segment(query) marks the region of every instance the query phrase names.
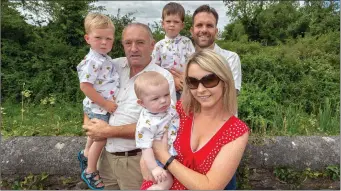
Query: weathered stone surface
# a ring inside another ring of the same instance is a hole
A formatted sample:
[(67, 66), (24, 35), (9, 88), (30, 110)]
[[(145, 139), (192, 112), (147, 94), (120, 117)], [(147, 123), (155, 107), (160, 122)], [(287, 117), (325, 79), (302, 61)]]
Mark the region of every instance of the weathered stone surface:
[[(77, 158), (77, 154), (79, 150), (83, 149), (86, 141), (86, 137), (72, 137), (51, 136), (47, 137), (14, 137), (1, 141), (1, 175), (26, 174), (30, 173), (37, 174), (45, 172), (51, 175), (79, 175), (80, 171), (79, 164)], [(308, 167), (312, 169), (324, 169), (327, 165), (340, 165), (340, 136), (327, 137), (311, 136), (297, 136), (295, 137), (274, 137), (258, 139), (251, 137), (249, 143), (248, 147), (245, 153), (243, 162), (247, 162), (250, 168), (264, 169), (282, 166), (287, 166), (296, 169), (304, 169)]]
[(244, 156), (249, 158), (249, 164), (250, 168), (272, 168), (281, 166), (285, 166), (300, 170), (307, 168), (321, 170), (330, 165), (340, 165), (340, 136), (322, 137), (324, 136), (296, 136), (292, 137), (272, 137), (259, 140), (250, 137), (248, 148)]
[(1, 174), (5, 175), (8, 174), (29, 174), (27, 173), (39, 174), (43, 172), (54, 175), (68, 175), (79, 174), (80, 172), (79, 164), (77, 158), (77, 154), (84, 146), (86, 141), (86, 137), (73, 137), (51, 136), (47, 136), (45, 137), (13, 137), (2, 141), (1, 154), (1, 164), (2, 170)]

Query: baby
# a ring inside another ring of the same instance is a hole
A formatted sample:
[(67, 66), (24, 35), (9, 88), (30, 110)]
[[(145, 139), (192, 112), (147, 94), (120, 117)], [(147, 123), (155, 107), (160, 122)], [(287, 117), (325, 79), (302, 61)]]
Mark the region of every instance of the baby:
[(179, 118), (174, 103), (171, 103), (170, 93), (168, 81), (160, 73), (153, 71), (145, 72), (139, 75), (135, 81), (134, 87), (137, 98), (138, 98), (137, 103), (143, 107), (141, 114), (137, 123), (135, 136), (136, 142), (136, 147), (142, 149), (142, 157), (157, 183), (148, 189), (153, 190), (167, 190), (173, 185), (173, 179), (171, 174), (163, 168), (163, 164), (155, 160), (154, 154), (152, 148), (153, 140), (161, 140), (162, 137), (165, 131), (168, 131), (168, 135), (169, 153), (173, 156), (177, 155), (172, 143), (175, 141), (177, 131), (179, 124)]

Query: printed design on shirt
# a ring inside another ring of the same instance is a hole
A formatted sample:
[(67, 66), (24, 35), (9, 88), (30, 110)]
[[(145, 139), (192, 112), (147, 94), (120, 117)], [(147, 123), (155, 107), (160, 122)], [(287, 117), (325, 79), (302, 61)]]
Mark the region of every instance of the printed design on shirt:
[(135, 136), (136, 140), (136, 146), (139, 148), (144, 148), (147, 144), (147, 146), (151, 146), (153, 140), (157, 139), (160, 140), (164, 133), (167, 132), (168, 136), (169, 151), (172, 155), (176, 155), (176, 152), (173, 146), (173, 144), (176, 138), (177, 132), (179, 125), (179, 117), (175, 109), (175, 106), (171, 106), (166, 112), (162, 113), (154, 114), (149, 112), (145, 109), (142, 110), (140, 117), (137, 123)]
[(192, 43), (191, 40), (186, 37), (183, 37), (179, 35), (174, 39), (164, 39), (160, 41), (156, 44), (155, 48), (152, 54), (153, 59), (155, 60), (157, 64), (166, 69), (176, 68), (177, 70), (184, 71), (185, 65), (190, 55), (195, 51)]
[[(85, 82), (93, 84), (94, 89), (100, 94), (103, 98), (112, 100), (112, 96), (117, 96), (120, 85), (119, 82), (119, 76), (116, 70), (115, 65), (111, 58), (106, 55), (102, 55), (97, 53), (92, 50), (90, 50), (88, 54), (84, 58), (78, 65), (77, 68), (78, 76), (81, 83)], [(87, 97), (83, 101), (83, 106), (91, 109), (92, 113), (103, 114), (107, 113), (104, 108), (102, 108)]]

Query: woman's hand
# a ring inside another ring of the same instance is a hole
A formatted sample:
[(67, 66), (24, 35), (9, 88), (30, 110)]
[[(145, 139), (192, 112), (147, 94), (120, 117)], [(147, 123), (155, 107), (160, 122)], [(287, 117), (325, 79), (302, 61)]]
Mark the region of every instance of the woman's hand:
[(158, 159), (161, 163), (165, 164), (165, 163), (169, 158), (171, 156), (168, 151), (168, 145), (167, 141), (168, 137), (168, 132), (166, 131), (163, 136), (162, 139), (163, 140), (154, 140), (153, 143), (153, 151), (156, 159)]
[(105, 122), (105, 121), (98, 119), (94, 119), (96, 118), (92, 119), (86, 123), (84, 123), (83, 128), (86, 132), (86, 135), (90, 137), (95, 141), (103, 140), (107, 138), (107, 136), (106, 138), (107, 133), (108, 123)]

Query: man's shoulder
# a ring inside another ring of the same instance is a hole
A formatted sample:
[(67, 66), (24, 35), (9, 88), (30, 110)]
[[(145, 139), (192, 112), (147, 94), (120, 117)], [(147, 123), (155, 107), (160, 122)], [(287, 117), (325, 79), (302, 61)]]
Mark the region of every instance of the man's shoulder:
[(150, 63), (151, 65), (152, 66), (148, 67), (148, 71), (154, 71), (158, 72), (167, 78), (167, 77), (172, 76), (170, 72), (167, 70), (154, 63)]
[(125, 57), (120, 57), (112, 59), (112, 62), (116, 65), (121, 67), (125, 67), (125, 66), (127, 63), (127, 58)]
[(228, 58), (233, 57), (239, 57), (237, 53), (226, 49), (221, 48), (217, 45), (215, 46), (218, 46), (214, 49), (223, 56)]
[(87, 54), (83, 59), (78, 65), (80, 66), (89, 65), (100, 65), (104, 62), (103, 61), (99, 59), (95, 56), (91, 54)]
[(186, 40), (191, 41), (190, 38), (189, 38), (185, 36), (181, 36), (181, 40), (185, 40), (188, 41)]
[(150, 67), (150, 70), (160, 72), (161, 73), (170, 74), (170, 72), (169, 71), (154, 63), (150, 63), (152, 67)]
[(164, 38), (162, 39), (157, 42), (156, 42), (155, 46), (160, 46), (160, 45), (165, 43), (166, 39)]

